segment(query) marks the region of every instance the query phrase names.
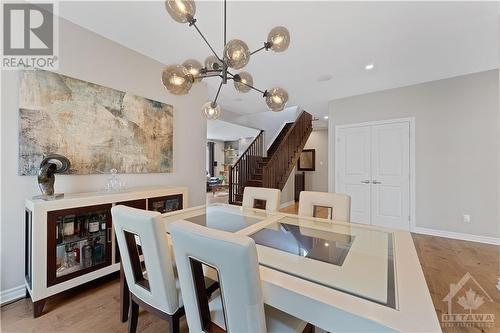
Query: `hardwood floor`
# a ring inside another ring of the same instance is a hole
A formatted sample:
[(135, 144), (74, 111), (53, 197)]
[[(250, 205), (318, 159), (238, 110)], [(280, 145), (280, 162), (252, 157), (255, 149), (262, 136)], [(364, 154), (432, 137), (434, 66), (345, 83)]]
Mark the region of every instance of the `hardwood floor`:
[[(443, 313), (447, 313), (447, 304), (443, 300), (449, 292), (451, 282), (457, 284), (466, 273), (470, 273), (479, 283), (479, 288), (473, 281), (469, 281), (462, 290), (454, 299), (453, 308), (461, 312), (465, 311), (457, 302), (457, 297), (464, 296), (465, 291), (471, 289), (484, 299), (484, 303), (473, 313), (494, 314), (496, 321), (492, 328), (483, 328), (476, 325), (469, 327), (444, 327), (442, 331), (447, 333), (478, 332), (500, 332), (500, 293), (496, 286), (497, 280), (500, 276), (500, 247), (486, 244), (449, 239), (425, 235), (413, 234), (413, 239), (439, 320)], [(491, 303), (484, 294), (480, 292), (480, 287), (491, 297)]]
[[(127, 324), (119, 321), (119, 279), (112, 277), (48, 299), (43, 316), (34, 320), (32, 316), (32, 303), (28, 298), (1, 307), (1, 332), (69, 332), (73, 333), (86, 332), (98, 333), (103, 332), (127, 332)], [(494, 302), (490, 302), (485, 298), (485, 303), (480, 307), (481, 313), (493, 313), (498, 322), (491, 328), (484, 328), (484, 332), (489, 333), (500, 332), (500, 293), (495, 286), (500, 273), (500, 247), (491, 245), (414, 234), (413, 238), (438, 317), (447, 310), (447, 304), (442, 301), (449, 291), (449, 283), (458, 283), (462, 276), (468, 272), (474, 277)], [(138, 332), (167, 332), (167, 323), (142, 310), (139, 317)], [(482, 332), (479, 327), (444, 327), (443, 333), (471, 333)], [(288, 213), (297, 213), (297, 204), (281, 210)], [(184, 317), (181, 321), (181, 332), (188, 332), (187, 324)], [(461, 308), (455, 300), (454, 307)], [(470, 284), (470, 287), (477, 291), (477, 287)]]
[[(127, 323), (121, 323), (119, 319), (119, 278), (116, 274), (112, 279), (102, 280), (84, 287), (55, 296), (47, 301), (43, 315), (35, 320), (32, 315), (32, 303), (30, 299), (23, 299), (1, 307), (1, 333), (14, 332), (61, 332), (76, 333), (127, 332)], [(140, 312), (137, 332), (153, 333), (158, 332), (168, 332), (168, 323), (145, 311)], [(181, 328), (182, 332), (188, 332), (186, 320), (181, 318)]]

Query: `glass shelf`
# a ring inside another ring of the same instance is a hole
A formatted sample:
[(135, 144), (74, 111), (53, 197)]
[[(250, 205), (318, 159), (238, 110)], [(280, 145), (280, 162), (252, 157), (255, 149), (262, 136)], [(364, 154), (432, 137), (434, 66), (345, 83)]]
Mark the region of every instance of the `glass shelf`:
[(81, 236), (76, 235), (72, 236), (68, 236), (64, 237), (62, 243), (57, 244), (57, 247), (64, 246), (70, 244), (76, 243), (89, 240), (93, 240), (96, 238), (100, 237), (101, 239), (105, 239), (106, 237), (106, 231), (104, 230), (99, 230), (101, 231), (90, 234)]

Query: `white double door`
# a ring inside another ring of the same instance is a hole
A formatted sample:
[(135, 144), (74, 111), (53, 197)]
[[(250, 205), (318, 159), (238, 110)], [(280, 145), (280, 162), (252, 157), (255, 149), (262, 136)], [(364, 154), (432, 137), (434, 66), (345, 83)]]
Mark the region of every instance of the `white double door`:
[(410, 230), (410, 121), (401, 122), (379, 123), (373, 125), (365, 124), (357, 126), (339, 126), (336, 130), (336, 180), (335, 178), (336, 192), (346, 193), (351, 196), (351, 222), (370, 224), (392, 228)]

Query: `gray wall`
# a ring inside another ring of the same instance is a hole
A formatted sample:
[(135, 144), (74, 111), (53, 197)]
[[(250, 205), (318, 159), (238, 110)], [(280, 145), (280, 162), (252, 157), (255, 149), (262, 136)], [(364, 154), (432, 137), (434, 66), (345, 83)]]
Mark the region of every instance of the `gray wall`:
[(328, 132), (325, 128), (320, 130), (313, 130), (304, 148), (305, 149), (315, 149), (316, 160), (315, 171), (305, 171), (305, 189), (308, 191), (328, 192)]
[[(416, 226), (435, 229), (476, 235), (496, 237), (500, 236), (499, 195), (499, 135), (500, 131), (499, 110), (499, 80), (498, 69), (484, 72), (373, 93), (336, 100), (330, 102), (329, 129), (329, 190), (334, 191), (334, 127), (338, 125), (406, 117), (416, 117)], [(462, 218), (463, 214), (471, 214), (472, 223), (463, 223)]]
[[(206, 85), (202, 84), (195, 86), (189, 95), (181, 97), (169, 95), (161, 84), (160, 77), (164, 65), (129, 49), (64, 20), (60, 20), (60, 73), (77, 78), (174, 105), (174, 172), (169, 174), (120, 175), (129, 187), (153, 185), (184, 185), (189, 187), (189, 206), (205, 204), (205, 166), (206, 120), (201, 116), (200, 107), (207, 99)], [(17, 177), (18, 139), (18, 73), (14, 71), (2, 71), (1, 122), (1, 147), (2, 151), (1, 188), (2, 197), (1, 202), (1, 291), (22, 285), (24, 280), (23, 264), (24, 254), (23, 199), (39, 193), (35, 177)], [(56, 191), (65, 193), (101, 190), (105, 185), (108, 175), (75, 176), (60, 175), (56, 180)]]

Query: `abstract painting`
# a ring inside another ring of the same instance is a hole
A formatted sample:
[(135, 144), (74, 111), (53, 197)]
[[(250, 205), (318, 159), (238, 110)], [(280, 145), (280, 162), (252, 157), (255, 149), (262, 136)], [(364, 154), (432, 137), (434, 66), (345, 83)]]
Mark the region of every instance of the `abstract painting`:
[(120, 173), (163, 173), (172, 172), (173, 162), (173, 107), (167, 104), (51, 72), (39, 70), (28, 70), (20, 72), (19, 109), (19, 175), (36, 175), (39, 165), (45, 154), (59, 154), (67, 157), (71, 163), (70, 174), (92, 174), (109, 173), (111, 169), (116, 169)]

